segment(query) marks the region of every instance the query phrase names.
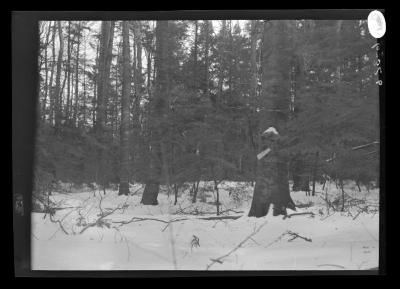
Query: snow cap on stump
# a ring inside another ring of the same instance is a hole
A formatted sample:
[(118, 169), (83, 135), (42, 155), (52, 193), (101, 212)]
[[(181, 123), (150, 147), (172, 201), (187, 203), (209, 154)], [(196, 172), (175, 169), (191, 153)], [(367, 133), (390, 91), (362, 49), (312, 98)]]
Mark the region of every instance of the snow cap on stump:
[(278, 131), (273, 127), (269, 127), (269, 128), (265, 130), (262, 134), (263, 136), (274, 135), (279, 135)]

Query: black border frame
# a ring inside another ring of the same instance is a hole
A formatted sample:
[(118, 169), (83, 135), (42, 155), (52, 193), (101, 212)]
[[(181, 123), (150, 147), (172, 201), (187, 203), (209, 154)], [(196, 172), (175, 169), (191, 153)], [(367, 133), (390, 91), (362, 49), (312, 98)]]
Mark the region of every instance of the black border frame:
[[(30, 216), (31, 206), (32, 176), (34, 145), (36, 129), (36, 115), (38, 84), (37, 68), (38, 34), (38, 20), (130, 20), (134, 19), (143, 20), (156, 20), (183, 19), (187, 20), (202, 19), (214, 20), (231, 19), (313, 19), (318, 20), (327, 19), (367, 19), (368, 14), (373, 10), (378, 10), (385, 14), (384, 9), (298, 9), (296, 10), (186, 10), (164, 11), (28, 11), (11, 11), (12, 73), (12, 162), (14, 257), (14, 274), (18, 277), (145, 277), (231, 276), (297, 276), (310, 275), (314, 276), (339, 275), (386, 275), (387, 271), (386, 266), (386, 192), (385, 165), (386, 123), (385, 119), (386, 87), (385, 63), (387, 51), (385, 47), (386, 35), (376, 41), (380, 44), (380, 50), (384, 52), (380, 54), (382, 71), (381, 78), (383, 85), (379, 87), (380, 103), (380, 124), (381, 128), (380, 143), (380, 213), (379, 256), (379, 270), (361, 271), (356, 270), (336, 271), (245, 271), (128, 271), (53, 271), (31, 270), (30, 265), (31, 220)], [(15, 202), (17, 193), (23, 196), (24, 212), (23, 217), (16, 211)]]

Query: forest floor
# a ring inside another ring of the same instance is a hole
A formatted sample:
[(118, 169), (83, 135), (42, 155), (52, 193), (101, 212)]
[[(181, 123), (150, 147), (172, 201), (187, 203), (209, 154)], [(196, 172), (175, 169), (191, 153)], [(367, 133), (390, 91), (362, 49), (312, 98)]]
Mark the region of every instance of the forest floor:
[(273, 217), (271, 210), (267, 217), (260, 218), (248, 217), (253, 188), (247, 183), (223, 182), (220, 186), (220, 216), (237, 216), (237, 219), (216, 219), (216, 206), (211, 183), (200, 183), (200, 188), (211, 189), (198, 193), (205, 198), (193, 204), (188, 193), (189, 189), (179, 193), (178, 204), (174, 205), (174, 196), (163, 189), (158, 196), (159, 206), (145, 206), (140, 204), (143, 186), (138, 184), (131, 187), (132, 196), (118, 196), (118, 190), (107, 190), (106, 195), (101, 191), (86, 187), (53, 193), (50, 199), (58, 209), (53, 216), (43, 213), (32, 213), (32, 270), (244, 270), (365, 270), (379, 267), (379, 189), (367, 190), (363, 187), (361, 192), (349, 182), (345, 187), (345, 205), (342, 212), (342, 192), (329, 182), (324, 190), (318, 184), (315, 196), (306, 196), (304, 192), (292, 192), (291, 196), (298, 206), (297, 211), (289, 210), (289, 214), (307, 212), (311, 214), (294, 215), (289, 218)]

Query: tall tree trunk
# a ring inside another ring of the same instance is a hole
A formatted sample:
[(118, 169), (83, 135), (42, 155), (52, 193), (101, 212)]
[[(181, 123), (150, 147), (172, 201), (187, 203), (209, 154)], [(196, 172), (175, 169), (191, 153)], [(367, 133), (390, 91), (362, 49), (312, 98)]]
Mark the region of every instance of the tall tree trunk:
[[(106, 122), (106, 109), (109, 90), (110, 75), (110, 71), (112, 56), (113, 40), (115, 21), (102, 21), (102, 29), (100, 42), (99, 59), (99, 75), (97, 85), (97, 101), (96, 124), (95, 130), (97, 138), (100, 143), (104, 144), (106, 138), (104, 129)], [(97, 152), (97, 157), (99, 161), (98, 174), (98, 180), (103, 188), (108, 184), (107, 174), (105, 160), (105, 151), (103, 147), (100, 147)]]
[(55, 99), (53, 83), (54, 70), (56, 61), (55, 54), (55, 39), (57, 31), (56, 25), (56, 21), (55, 20), (53, 25), (52, 44), (52, 64), (49, 83), (50, 91), (50, 102), (49, 121), (51, 125), (53, 125), (54, 117), (54, 105)]
[(53, 23), (49, 22), (48, 33), (47, 31), (45, 46), (44, 56), (45, 74), (44, 95), (44, 98), (42, 104), (41, 113), (41, 117), (42, 121), (44, 121), (46, 116), (46, 105), (48, 94), (48, 58), (47, 51), (50, 39), (49, 40), (50, 37), (52, 24)]
[(233, 82), (232, 78), (233, 78), (232, 72), (233, 68), (233, 45), (232, 26), (232, 22), (233, 21), (229, 20), (229, 76), (228, 80), (229, 94), (232, 95), (233, 86)]
[(265, 156), (257, 161), (256, 184), (254, 190), (251, 208), (249, 212), (249, 216), (261, 217), (267, 215), (270, 205), (273, 204), (273, 215), (286, 215), (286, 208), (295, 209), (295, 205), (290, 196), (288, 173), (288, 162), (286, 157), (280, 150), (280, 136), (284, 131), (286, 118), (276, 112), (276, 110), (285, 110), (286, 103), (283, 98), (288, 97), (290, 84), (289, 77), (290, 68), (286, 61), (281, 48), (287, 46), (286, 21), (281, 20), (277, 21), (272, 21), (264, 22), (264, 26), (272, 24), (271, 28), (264, 27), (263, 43), (262, 82), (262, 91), (265, 107), (273, 110), (266, 111), (261, 124), (275, 127), (280, 135), (267, 135), (261, 138), (262, 142), (262, 146), (260, 151), (269, 148), (271, 151)]
[(205, 20), (205, 35), (206, 33), (205, 42), (205, 50), (204, 55), (205, 53), (205, 80), (206, 84), (205, 89), (205, 95), (208, 100), (209, 96), (209, 42), (210, 30), (209, 28), (210, 22), (209, 20)]
[(222, 99), (223, 86), (224, 80), (224, 73), (225, 65), (224, 65), (226, 53), (225, 52), (225, 47), (226, 27), (226, 20), (222, 20), (221, 35), (222, 42), (223, 46), (222, 51), (219, 52), (220, 64), (218, 79), (218, 95), (217, 104), (221, 103)]
[(94, 80), (93, 84), (94, 88), (93, 87), (94, 92), (92, 102), (92, 108), (93, 106), (92, 113), (92, 127), (95, 132), (96, 132), (97, 125), (96, 124), (97, 100), (97, 91), (100, 73), (99, 72), (99, 58), (100, 42), (100, 38), (96, 47), (96, 57), (95, 61), (96, 65), (96, 71)]
[(78, 25), (78, 29), (77, 34), (78, 32), (77, 41), (77, 47), (75, 63), (75, 104), (74, 108), (73, 121), (75, 125), (76, 126), (77, 126), (78, 114), (79, 94), (79, 63), (80, 43), (80, 21)]
[(143, 92), (143, 87), (142, 64), (142, 51), (141, 28), (141, 21), (135, 21), (134, 29), (134, 33), (136, 52), (136, 60), (134, 69), (135, 71), (135, 83), (134, 81), (135, 92), (133, 104), (134, 105), (133, 110), (133, 124), (135, 135), (137, 135), (140, 127), (139, 118), (140, 106), (140, 102)]
[(67, 63), (66, 67), (67, 81), (67, 102), (65, 116), (68, 121), (70, 117), (70, 103), (71, 91), (70, 93), (71, 87), (71, 49), (72, 51), (71, 42), (71, 21), (68, 21), (68, 26), (67, 55)]
[(255, 108), (257, 93), (257, 61), (256, 57), (257, 45), (257, 29), (256, 24), (257, 24), (256, 20), (252, 20), (251, 23), (251, 76), (251, 84), (250, 89), (251, 89), (250, 93), (251, 99), (252, 109), (256, 109)]
[(151, 91), (151, 53), (148, 49), (147, 54), (147, 92), (150, 97)]
[(195, 30), (194, 34), (195, 34), (194, 42), (194, 46), (193, 63), (193, 88), (196, 89), (197, 89), (197, 85), (198, 81), (197, 76), (197, 55), (198, 45), (197, 41), (198, 35), (198, 21), (196, 20), (194, 24), (195, 24)]
[(155, 91), (153, 99), (151, 99), (150, 114), (151, 123), (150, 124), (150, 164), (149, 173), (147, 177), (146, 184), (142, 197), (141, 203), (145, 205), (157, 205), (158, 203), (157, 198), (158, 196), (162, 170), (162, 133), (163, 119), (168, 107), (168, 71), (169, 67), (168, 63), (169, 51), (168, 39), (169, 35), (169, 21), (157, 21), (156, 28), (156, 49), (154, 70), (156, 71)]
[(130, 193), (129, 190), (129, 126), (130, 120), (129, 113), (129, 101), (131, 88), (130, 69), (130, 55), (129, 36), (129, 32), (128, 21), (122, 21), (123, 47), (122, 51), (123, 57), (122, 86), (121, 109), (120, 143), (121, 141), (120, 148), (121, 152), (120, 157), (120, 178), (119, 195), (127, 195)]
[(106, 110), (108, 94), (110, 70), (112, 57), (113, 38), (115, 22), (113, 21), (102, 21), (102, 30), (100, 43), (99, 60), (99, 74), (97, 86), (97, 102), (96, 125), (96, 130), (97, 134), (100, 139), (103, 137), (104, 129), (106, 121)]
[(56, 84), (54, 95), (55, 103), (55, 128), (56, 132), (59, 132), (61, 125), (61, 104), (60, 93), (61, 83), (60, 85), (61, 78), (61, 74), (63, 55), (63, 47), (64, 49), (63, 36), (61, 22), (62, 21), (57, 21), (58, 30), (59, 36), (59, 43), (60, 41), (59, 49), (57, 65)]
[(83, 65), (83, 126), (87, 125), (86, 124), (86, 87), (86, 38), (84, 38), (84, 48)]

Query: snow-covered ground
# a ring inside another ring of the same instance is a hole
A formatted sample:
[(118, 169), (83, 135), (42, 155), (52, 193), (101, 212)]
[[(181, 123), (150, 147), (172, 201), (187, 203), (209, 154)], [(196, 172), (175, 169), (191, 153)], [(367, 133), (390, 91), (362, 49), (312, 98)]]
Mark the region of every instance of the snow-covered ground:
[[(132, 196), (118, 196), (117, 190), (108, 190), (105, 196), (100, 192), (85, 188), (67, 193), (53, 193), (51, 200), (64, 209), (56, 212), (52, 219), (43, 213), (32, 213), (32, 270), (228, 270), (359, 270), (377, 268), (379, 261), (379, 214), (378, 210), (379, 189), (359, 192), (351, 183), (346, 186), (346, 207), (344, 213), (327, 207), (326, 198), (330, 199), (340, 210), (342, 201), (333, 201), (342, 194), (332, 182), (323, 190), (318, 184), (316, 197), (306, 196), (304, 192), (291, 192), (292, 198), (299, 207), (296, 212), (292, 211), (287, 213), (311, 212), (316, 215), (297, 215), (289, 218), (273, 217), (272, 213), (262, 218), (247, 217), (253, 189), (248, 183), (223, 182), (220, 187), (221, 216), (242, 216), (237, 219), (205, 220), (199, 218), (216, 217), (216, 204), (212, 191), (205, 192), (206, 201), (193, 204), (187, 190), (180, 193), (177, 205), (173, 205), (174, 197), (172, 193), (168, 196), (164, 188), (158, 196), (159, 206), (144, 206), (140, 204), (143, 186), (138, 184), (131, 187)], [(116, 210), (91, 227), (86, 227), (108, 213)], [(200, 183), (201, 188), (212, 184)]]

